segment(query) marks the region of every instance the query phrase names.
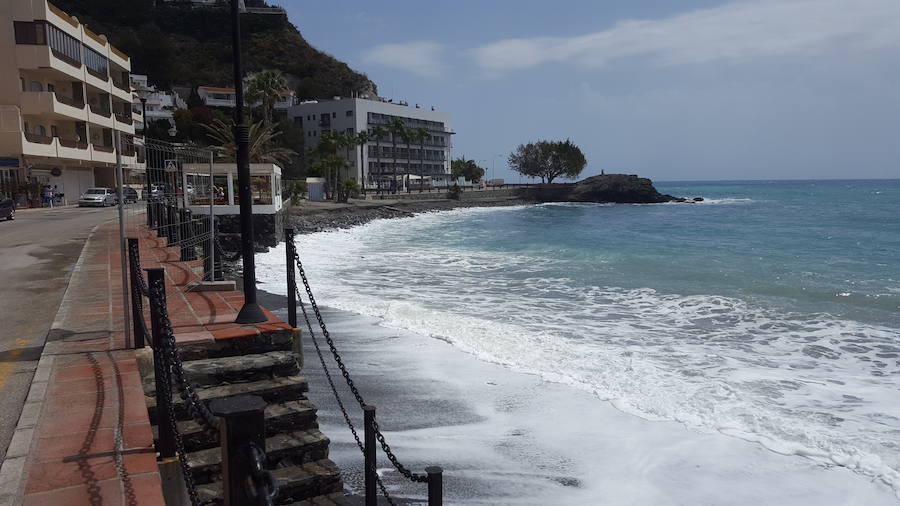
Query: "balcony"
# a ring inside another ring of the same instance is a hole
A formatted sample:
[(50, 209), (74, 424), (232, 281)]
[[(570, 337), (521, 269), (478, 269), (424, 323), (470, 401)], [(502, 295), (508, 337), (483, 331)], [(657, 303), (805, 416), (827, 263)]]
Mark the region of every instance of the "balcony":
[(74, 99), (54, 92), (22, 92), (21, 97), (21, 106), (22, 114), (44, 116), (48, 115), (52, 116), (84, 121), (88, 118), (84, 106), (85, 104)]
[(133, 125), (134, 121), (131, 114), (125, 114), (115, 113), (115, 117), (116, 121), (122, 123), (126, 125)]
[(25, 132), (24, 135), (27, 141), (33, 143), (43, 144), (48, 145), (53, 144), (53, 138), (45, 135), (41, 135), (28, 132)]
[(109, 146), (103, 145), (93, 144), (93, 148), (95, 151), (99, 151), (108, 153), (112, 153), (115, 151), (113, 146)]
[(49, 46), (41, 45), (15, 44), (15, 53), (16, 65), (21, 69), (44, 69), (51, 68), (63, 73), (69, 79), (80, 81), (84, 79), (84, 74), (81, 68), (81, 63), (66, 56), (62, 52), (51, 49)]
[(58, 138), (58, 144), (63, 147), (74, 149), (78, 149), (85, 150), (88, 148), (88, 143), (84, 141), (78, 141), (71, 139)]

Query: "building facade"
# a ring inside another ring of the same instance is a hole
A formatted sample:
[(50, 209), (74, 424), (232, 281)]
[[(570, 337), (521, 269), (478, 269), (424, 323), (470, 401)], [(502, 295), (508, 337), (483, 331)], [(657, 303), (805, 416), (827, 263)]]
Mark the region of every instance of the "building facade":
[[(146, 108), (147, 121), (151, 122), (163, 120), (167, 121), (172, 129), (176, 126), (174, 115), (174, 109), (187, 109), (187, 104), (178, 94), (171, 92), (157, 90), (155, 86), (149, 86), (147, 75), (135, 74), (131, 74), (131, 84), (134, 89), (142, 88), (152, 90), (147, 97), (145, 106), (141, 102), (140, 97), (135, 96), (132, 103), (132, 111), (141, 116), (143, 115), (143, 109)], [(136, 118), (135, 130), (144, 130), (143, 118)]]
[(6, 0), (0, 3), (0, 156), (0, 180), (55, 186), (71, 203), (86, 189), (93, 186), (115, 187), (116, 157), (114, 138), (118, 131), (123, 138), (122, 162), (127, 167), (139, 167), (133, 143), (135, 116), (132, 112), (132, 95), (130, 79), (131, 62), (129, 57), (109, 44), (104, 36), (95, 34), (77, 20), (44, 0)]
[[(236, 92), (234, 88), (227, 88), (207, 86), (199, 86), (197, 90), (198, 95), (205, 105), (213, 107), (235, 108), (236, 104)], [(274, 102), (273, 107), (276, 113), (285, 113), (295, 102), (295, 92), (292, 90), (284, 90), (279, 93), (278, 99)], [(261, 105), (259, 101), (248, 105), (254, 107)]]
[[(355, 134), (366, 130), (371, 137), (361, 151), (358, 147), (337, 154), (348, 158), (349, 169), (344, 176), (365, 184), (366, 189), (381, 188), (395, 188), (401, 190), (409, 186), (446, 186), (450, 184), (451, 140), (452, 131), (448, 114), (403, 103), (394, 103), (376, 99), (336, 97), (330, 100), (305, 101), (288, 109), (288, 117), (296, 124), (302, 127), (306, 152), (314, 150), (324, 132), (337, 131)], [(388, 127), (396, 118), (409, 130), (425, 129), (430, 135), (426, 140), (408, 139), (398, 135), (394, 139)], [(374, 134), (379, 128), (385, 131), (384, 135), (376, 140)]]

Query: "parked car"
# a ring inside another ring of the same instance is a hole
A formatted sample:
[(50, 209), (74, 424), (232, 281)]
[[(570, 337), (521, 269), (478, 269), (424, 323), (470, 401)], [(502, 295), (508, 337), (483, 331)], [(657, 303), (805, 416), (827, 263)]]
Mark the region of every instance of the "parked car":
[(15, 217), (16, 208), (15, 203), (11, 198), (0, 197), (0, 219), (4, 218), (8, 220), (13, 220)]
[[(138, 191), (131, 187), (124, 187), (123, 189), (125, 204), (132, 203), (136, 203), (139, 199)], [(116, 203), (118, 203), (118, 198), (116, 198)]]
[(152, 183), (149, 188), (149, 199), (152, 200), (165, 200), (163, 199), (174, 197), (174, 191), (170, 185), (166, 183)]
[(100, 206), (104, 207), (116, 204), (116, 196), (114, 191), (109, 188), (89, 188), (79, 199), (78, 203), (79, 207), (90, 206)]

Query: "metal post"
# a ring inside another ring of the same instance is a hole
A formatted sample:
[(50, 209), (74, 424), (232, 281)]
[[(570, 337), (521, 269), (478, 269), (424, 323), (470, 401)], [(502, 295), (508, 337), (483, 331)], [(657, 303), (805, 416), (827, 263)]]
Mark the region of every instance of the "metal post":
[[(214, 158), (214, 153), (210, 150), (209, 157), (209, 169), (210, 173), (209, 194), (209, 228), (210, 236), (208, 240), (209, 256), (211, 258), (215, 249), (214, 206), (215, 193), (214, 176), (214, 170), (213, 166)], [(215, 281), (214, 271), (214, 267), (205, 273), (210, 273), (209, 281)]]
[(180, 227), (177, 204), (173, 203), (168, 206), (169, 222), (169, 245), (171, 246), (176, 245), (181, 242), (180, 233)]
[(376, 456), (375, 427), (374, 429), (376, 408), (370, 405), (363, 406), (364, 416), (364, 463), (365, 467), (364, 474), (365, 502), (365, 506), (377, 506), (376, 477)]
[(203, 257), (204, 279), (210, 281), (216, 281), (215, 272), (215, 246), (214, 242), (215, 234), (215, 226), (213, 220), (210, 220), (210, 235), (212, 240), (203, 242)]
[(266, 321), (266, 317), (257, 301), (254, 249), (253, 243), (252, 198), (250, 184), (249, 149), (249, 127), (245, 124), (243, 81), (241, 62), (239, 0), (231, 0), (233, 56), (233, 67), (236, 105), (235, 103), (234, 128), (236, 145), (240, 208), (240, 224), (242, 251), (244, 304), (237, 316), (236, 323), (256, 323)]
[[(147, 268), (148, 282), (151, 294), (150, 305), (153, 346), (155, 382), (156, 392), (156, 419), (158, 430), (158, 443), (157, 450), (161, 458), (175, 457), (175, 443), (173, 429), (169, 424), (172, 418), (170, 370), (170, 366), (165, 345), (166, 337), (163, 333), (160, 318), (160, 308), (166, 304), (164, 277), (164, 270), (160, 268)], [(157, 301), (153, 295), (159, 289), (160, 297)]]
[(128, 295), (128, 279), (125, 229), (124, 200), (124, 178), (121, 160), (121, 135), (119, 131), (114, 130), (114, 135), (116, 154), (116, 170), (117, 186), (119, 231), (120, 261), (121, 273), (124, 331), (125, 348), (128, 349), (132, 347), (132, 338), (129, 319), (129, 314), (127, 310), (129, 296)]
[(295, 255), (296, 247), (294, 241), (294, 229), (287, 226), (284, 230), (286, 257), (287, 288), (288, 302), (288, 315), (289, 323), (292, 328), (297, 328), (297, 303), (296, 276)]
[(134, 330), (134, 348), (139, 349), (145, 347), (145, 337), (142, 327), (139, 322), (143, 318), (142, 297), (138, 276), (142, 276), (139, 270), (136, 271), (130, 267), (135, 266), (140, 267), (139, 243), (137, 238), (127, 237), (130, 262), (129, 267), (131, 285), (133, 332)]
[(438, 466), (431, 466), (426, 468), (428, 488), (428, 506), (442, 506), (442, 468)]
[(254, 461), (249, 449), (253, 445), (265, 452), (265, 420), (264, 411), (267, 404), (261, 397), (249, 395), (241, 395), (232, 397), (216, 399), (211, 402), (209, 407), (213, 414), (223, 419), (220, 430), (223, 499), (225, 506), (244, 506), (265, 504), (265, 498), (259, 496), (248, 484), (248, 478), (255, 474)]
[(189, 261), (196, 260), (196, 253), (195, 246), (193, 242), (193, 229), (192, 212), (188, 209), (180, 209), (179, 212), (181, 222), (180, 231), (181, 238), (180, 261)]

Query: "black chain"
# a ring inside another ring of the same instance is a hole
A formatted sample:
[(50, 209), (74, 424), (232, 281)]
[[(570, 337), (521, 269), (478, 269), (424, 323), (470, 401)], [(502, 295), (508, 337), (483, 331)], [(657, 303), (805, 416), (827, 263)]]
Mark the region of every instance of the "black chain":
[(265, 452), (254, 443), (251, 442), (246, 448), (250, 454), (251, 466), (250, 482), (246, 484), (249, 497), (261, 499), (264, 506), (272, 506), (274, 500), (278, 493), (278, 489), (277, 484), (273, 476), (269, 471), (265, 469)]
[[(192, 416), (204, 430), (218, 436), (220, 425), (220, 420), (210, 412), (206, 405), (202, 402), (191, 384), (187, 380), (183, 367), (183, 363), (177, 348), (175, 337), (168, 314), (166, 304), (159, 304), (159, 318), (163, 335), (164, 350), (169, 362), (172, 374), (175, 378), (179, 391), (179, 395), (188, 407)], [(162, 289), (161, 285), (157, 290), (156, 296), (160, 298)]]
[[(362, 409), (366, 404), (350, 376), (328, 331), (314, 297), (304, 269), (298, 254), (295, 250), (294, 257), (297, 267), (305, 288), (310, 305), (313, 309), (323, 335), (337, 364), (351, 391)], [(427, 476), (412, 472), (400, 463), (398, 459), (389, 446), (376, 421), (374, 427), (376, 436), (384, 452), (398, 472), (411, 481), (422, 483), (427, 483)], [(298, 297), (301, 301), (301, 307), (303, 307), (302, 298)], [(306, 317), (306, 312), (304, 307), (304, 317)]]
[(137, 289), (139, 289), (140, 295), (144, 296), (149, 297), (149, 290), (146, 282), (143, 276), (140, 271), (140, 265), (138, 264), (138, 260), (136, 256), (136, 252), (132, 249), (132, 254), (128, 256), (130, 256), (130, 266), (134, 274), (134, 277), (139, 280), (139, 284), (137, 285)]

